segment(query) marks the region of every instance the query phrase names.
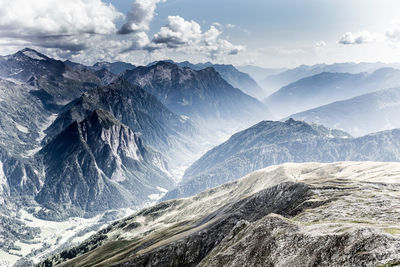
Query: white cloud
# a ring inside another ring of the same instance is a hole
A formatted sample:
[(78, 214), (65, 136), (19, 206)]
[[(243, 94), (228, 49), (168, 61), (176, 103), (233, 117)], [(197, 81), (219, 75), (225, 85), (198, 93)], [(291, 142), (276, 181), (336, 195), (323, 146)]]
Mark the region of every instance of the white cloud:
[[(131, 9), (125, 17), (110, 4), (106, 4), (100, 0), (70, 0), (66, 1), (54, 0), (0, 0), (0, 54), (9, 54), (25, 47), (30, 47), (56, 58), (74, 60), (86, 64), (91, 64), (97, 61), (125, 60), (130, 62), (152, 60), (162, 58), (182, 56), (201, 58), (209, 57), (223, 60), (244, 50), (243, 46), (233, 44), (225, 38), (221, 37), (224, 27), (219, 23), (213, 23), (206, 31), (202, 31), (200, 25), (194, 21), (187, 21), (179, 16), (170, 16), (166, 25), (160, 28), (153, 38), (149, 38), (148, 33), (151, 23), (154, 18), (157, 5), (166, 0), (137, 0), (132, 4)], [(123, 26), (117, 29), (115, 22), (122, 18), (126, 18)]]
[(371, 32), (366, 31), (362, 31), (357, 33), (347, 32), (342, 36), (338, 42), (340, 44), (346, 45), (361, 44), (369, 43), (374, 41), (378, 39), (377, 38), (376, 35), (369, 33)]
[(394, 21), (392, 27), (386, 31), (386, 35), (387, 39), (391, 42), (399, 42), (400, 40), (400, 21)]
[(119, 29), (118, 33), (122, 34), (126, 34), (138, 32), (144, 32), (149, 30), (149, 26), (154, 17), (157, 4), (165, 0), (136, 0), (132, 5), (130, 10), (126, 16), (126, 21), (123, 26)]
[(314, 45), (318, 48), (320, 48), (326, 46), (326, 42), (324, 41), (320, 41), (318, 42)]
[(237, 26), (233, 24), (226, 24), (226, 26), (225, 24), (226, 28), (234, 28)]
[(25, 42), (27, 46), (34, 46), (46, 48), (58, 48), (62, 50), (76, 51), (85, 50), (88, 46), (87, 40), (89, 36), (100, 34), (108, 34), (115, 33), (117, 29), (114, 22), (119, 18), (123, 17), (122, 13), (118, 12), (111, 4), (106, 4), (99, 0), (71, 0), (67, 1), (51, 0), (42, 0), (38, 1), (24, 0), (0, 0), (0, 37), (3, 38), (13, 39), (17, 42)]
[(0, 0), (0, 36), (6, 37), (23, 38), (38, 36), (42, 37), (74, 35), (86, 33), (107, 34), (117, 31), (114, 21), (122, 16), (112, 5), (108, 5), (99, 0), (70, 0), (66, 1), (54, 0), (42, 0), (38, 1), (26, 0)]
[(277, 54), (278, 53), (282, 55), (288, 55), (301, 54), (305, 54), (308, 52), (303, 49), (299, 48), (280, 48), (277, 50)]
[(152, 42), (161, 48), (163, 47), (176, 49), (181, 48), (192, 50), (194, 51), (207, 53), (209, 55), (214, 58), (221, 54), (230, 55), (234, 55), (244, 50), (244, 47), (240, 45), (234, 45), (227, 40), (221, 38), (222, 30), (218, 29), (214, 23), (207, 31), (203, 32), (199, 24), (193, 20), (187, 21), (183, 18), (179, 16), (168, 16), (168, 22), (165, 26), (161, 28), (159, 32), (154, 35)]
[[(194, 42), (202, 37), (201, 27), (197, 22), (193, 21), (185, 21), (182, 17), (178, 16), (168, 16), (168, 24), (160, 29), (158, 33), (154, 35), (153, 42), (157, 44), (165, 44), (167, 47), (174, 48)], [(215, 27), (212, 28), (215, 29)]]

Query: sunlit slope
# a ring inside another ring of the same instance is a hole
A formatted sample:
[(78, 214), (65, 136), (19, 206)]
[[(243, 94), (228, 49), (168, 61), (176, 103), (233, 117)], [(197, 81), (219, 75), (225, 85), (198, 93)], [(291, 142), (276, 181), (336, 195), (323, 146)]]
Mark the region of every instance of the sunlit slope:
[(67, 250), (46, 262), (59, 262), (71, 258), (60, 266), (123, 266), (193, 266), (238, 266), (249, 265), (304, 266), (314, 265), (323, 266), (371, 266), (400, 261), (400, 201), (399, 197), (400, 181), (400, 163), (359, 162), (341, 162), (328, 164), (315, 163), (289, 164), (274, 166), (252, 173), (241, 179), (212, 189), (190, 198), (164, 202), (139, 212), (121, 221), (117, 222), (95, 235), (78, 247)]

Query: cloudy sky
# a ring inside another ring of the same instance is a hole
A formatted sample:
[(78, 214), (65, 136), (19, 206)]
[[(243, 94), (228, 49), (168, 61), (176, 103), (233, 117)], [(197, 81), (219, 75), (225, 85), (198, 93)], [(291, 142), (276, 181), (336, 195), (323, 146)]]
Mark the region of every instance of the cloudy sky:
[(87, 64), (92, 64), (97, 61), (111, 61), (120, 60), (137, 64), (144, 64), (151, 61), (170, 58), (179, 61), (232, 63), (238, 65), (251, 64), (266, 67), (291, 67), (303, 64), (346, 62), (352, 61), (357, 62), (400, 62), (400, 1), (396, 0), (245, 0), (11, 0), (0, 0), (0, 54), (7, 55), (25, 47), (30, 47), (55, 57), (63, 59), (68, 59)]

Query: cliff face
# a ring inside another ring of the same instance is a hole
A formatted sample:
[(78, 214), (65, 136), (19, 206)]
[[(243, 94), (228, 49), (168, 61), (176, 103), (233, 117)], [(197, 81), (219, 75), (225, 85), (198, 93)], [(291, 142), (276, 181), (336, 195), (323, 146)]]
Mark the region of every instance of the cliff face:
[(37, 201), (44, 206), (62, 214), (63, 207), (78, 215), (82, 212), (86, 212), (94, 214), (111, 209), (126, 207), (138, 207), (150, 201), (149, 195), (160, 193), (158, 188), (169, 188), (173, 187), (173, 180), (166, 175), (167, 167), (162, 157), (144, 144), (141, 138), (109, 113), (101, 110), (95, 110), (90, 116), (80, 123), (74, 122), (69, 127), (56, 137), (39, 153), (44, 163), (46, 173), (43, 187), (36, 197)]

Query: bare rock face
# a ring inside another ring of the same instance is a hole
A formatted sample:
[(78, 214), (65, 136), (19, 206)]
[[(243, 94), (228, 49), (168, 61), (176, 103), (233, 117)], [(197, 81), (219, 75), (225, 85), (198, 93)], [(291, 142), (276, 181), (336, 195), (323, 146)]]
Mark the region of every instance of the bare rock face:
[(65, 251), (43, 262), (40, 266), (50, 266), (61, 263), (61, 266), (322, 266), (373, 266), (389, 264), (397, 264), (400, 260), (400, 201), (398, 197), (400, 186), (400, 163), (344, 162), (328, 164), (315, 163), (291, 164), (270, 167), (253, 173), (237, 181), (214, 188), (190, 198), (167, 201), (141, 211), (123, 220), (114, 223), (78, 246)]
[(232, 229), (232, 233), (225, 238), (198, 266), (374, 266), (373, 262), (385, 261), (400, 253), (399, 240), (388, 235), (383, 235), (379, 231), (369, 228), (363, 228), (347, 232), (339, 232), (326, 235), (321, 233), (309, 233), (301, 226), (293, 223), (285, 218), (277, 215), (268, 215), (256, 223), (250, 224), (246, 221), (241, 223), (238, 227)]
[(120, 121), (129, 127), (132, 131), (141, 135), (148, 145), (159, 151), (163, 151), (164, 155), (168, 158), (171, 164), (184, 161), (192, 152), (195, 141), (191, 140), (196, 131), (192, 124), (173, 113), (152, 95), (137, 86), (135, 86), (123, 79), (117, 79), (107, 86), (95, 88), (87, 92), (69, 104), (64, 112), (59, 114), (57, 118), (46, 131), (46, 136), (44, 143), (49, 141), (75, 121), (82, 121), (87, 117), (96, 109), (101, 109), (109, 112)]
[(96, 109), (90, 116), (80, 123), (74, 122), (45, 147), (39, 155), (45, 166), (46, 173), (43, 187), (36, 197), (37, 201), (47, 208), (60, 212), (64, 210), (76, 215), (81, 215), (85, 213), (94, 214), (114, 208), (133, 207), (139, 207), (150, 200), (148, 196), (159, 192), (158, 187), (169, 189), (173, 186), (173, 180), (167, 176), (167, 166), (161, 155), (147, 147), (139, 136), (131, 131), (127, 126), (122, 124), (108, 112)]

